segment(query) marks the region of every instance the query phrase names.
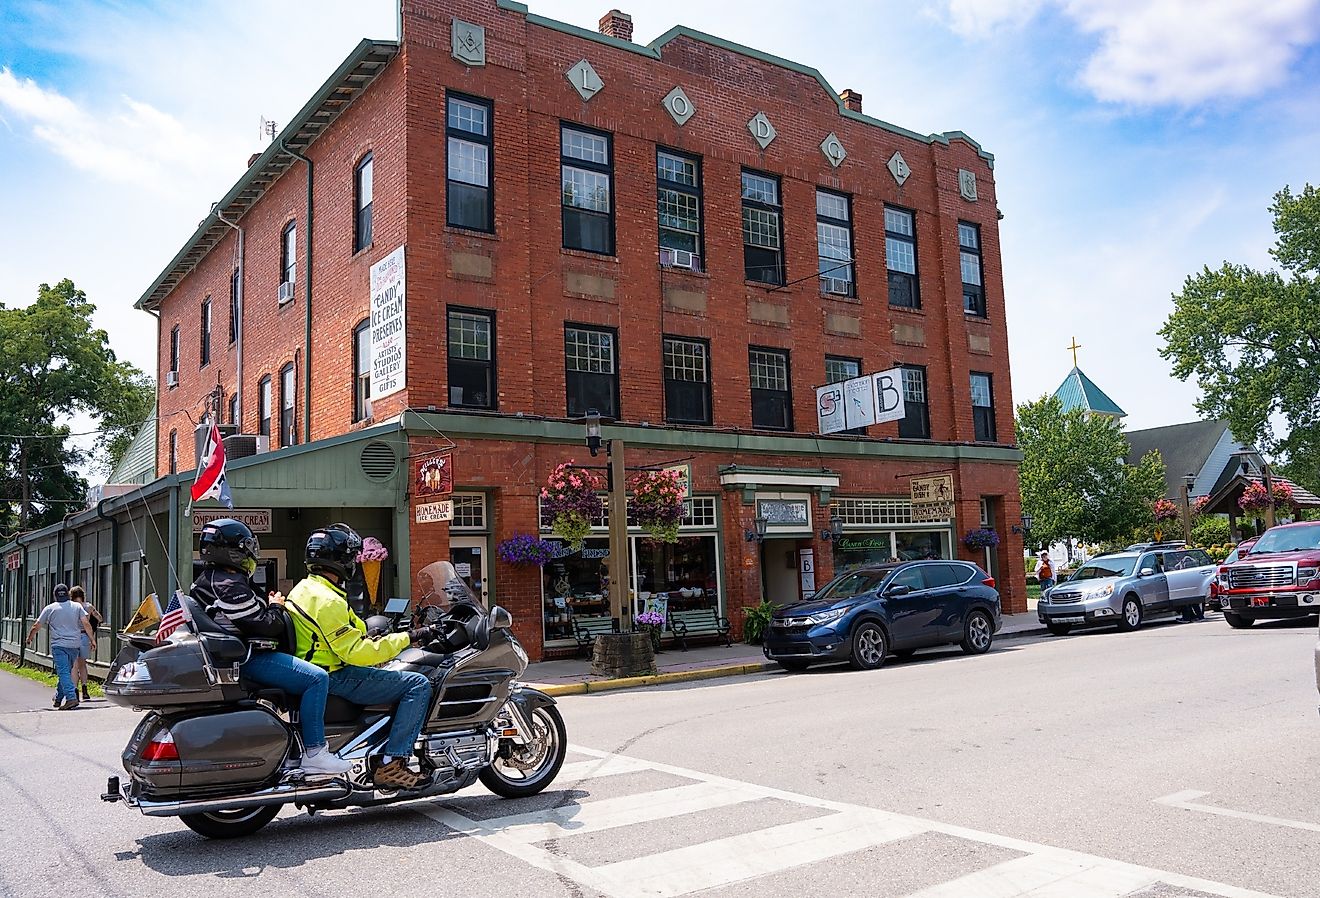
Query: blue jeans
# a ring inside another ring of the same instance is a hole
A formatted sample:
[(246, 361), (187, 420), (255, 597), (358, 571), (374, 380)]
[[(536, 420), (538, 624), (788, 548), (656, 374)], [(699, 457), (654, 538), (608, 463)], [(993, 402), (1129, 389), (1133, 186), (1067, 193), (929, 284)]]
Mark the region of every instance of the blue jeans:
[(419, 673), (350, 665), (329, 673), (330, 693), (359, 705), (398, 703), (385, 751), (388, 755), (407, 758), (411, 756), (427, 712), (431, 695), (431, 686), (426, 677)]
[(327, 744), (324, 729), (325, 708), (329, 690), (329, 675), (321, 668), (291, 655), (276, 651), (254, 651), (241, 670), (243, 676), (261, 685), (281, 689), (288, 693), (301, 696), (299, 711), (299, 724), (306, 752)]
[(77, 701), (78, 693), (72, 678), (72, 666), (79, 656), (80, 649), (76, 647), (65, 647), (53, 646), (51, 651), (58, 682), (56, 693), (56, 698), (62, 700), (66, 699)]
[(1044, 578), (1040, 578), (1039, 583), (1041, 591), (1043, 592), (1048, 589), (1053, 587), (1056, 583), (1055, 578), (1049, 577)]

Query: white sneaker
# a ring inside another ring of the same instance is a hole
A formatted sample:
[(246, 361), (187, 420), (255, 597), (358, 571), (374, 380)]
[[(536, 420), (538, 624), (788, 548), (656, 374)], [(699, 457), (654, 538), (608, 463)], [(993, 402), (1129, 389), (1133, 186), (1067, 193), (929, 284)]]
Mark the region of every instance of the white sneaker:
[(352, 768), (352, 763), (337, 756), (323, 746), (319, 751), (305, 753), (301, 759), (300, 770), (305, 774), (343, 775), (348, 773)]

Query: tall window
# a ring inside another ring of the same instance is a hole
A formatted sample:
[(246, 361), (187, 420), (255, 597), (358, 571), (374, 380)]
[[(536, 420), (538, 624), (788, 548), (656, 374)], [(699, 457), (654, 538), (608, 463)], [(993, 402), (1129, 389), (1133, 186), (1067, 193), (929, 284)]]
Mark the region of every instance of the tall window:
[(291, 446), (297, 443), (295, 420), (295, 378), (293, 364), (284, 365), (280, 372), (280, 446)]
[(282, 231), (280, 257), (281, 284), (286, 283), (292, 285), (296, 283), (296, 221), (289, 221)]
[(741, 177), (742, 191), (742, 210), (745, 274), (746, 279), (772, 285), (782, 285), (785, 279), (783, 259), (780, 184), (776, 177), (743, 170)]
[(369, 152), (358, 162), (354, 172), (354, 206), (355, 210), (354, 227), (353, 253), (359, 252), (371, 244), (373, 233), (373, 155)]
[(239, 428), (241, 422), (239, 419), (240, 409), (238, 393), (236, 392), (230, 396), (228, 414), (229, 412), (229, 424)]
[(240, 314), (239, 305), (239, 298), (240, 274), (239, 269), (235, 268), (231, 275), (229, 289), (229, 324), (228, 343), (233, 344), (237, 341)]
[(792, 430), (792, 409), (789, 370), (789, 355), (787, 350), (751, 348), (749, 352), (749, 367), (752, 403), (752, 423), (754, 427), (779, 430)]
[(447, 223), (452, 226), (493, 233), (492, 151), (493, 147), (492, 108), (490, 101), (452, 95), (447, 96), (446, 134), (447, 138)]
[(660, 261), (662, 265), (702, 270), (701, 257), (702, 242), (700, 161), (696, 158), (668, 150), (657, 150), (657, 200), (659, 232)]
[(258, 382), (258, 406), (259, 434), (270, 437), (271, 431), (272, 393), (271, 376), (266, 375)]
[(993, 401), (992, 377), (989, 373), (971, 372), (970, 381), (975, 440), (986, 442), (996, 441), (996, 428)]
[(980, 232), (979, 226), (959, 221), (958, 228), (961, 275), (965, 313), (981, 317), (987, 317), (987, 311), (983, 286)]
[(170, 474), (174, 474), (178, 473), (178, 437), (177, 430), (171, 430), (169, 435), (168, 456), (168, 469)]
[(200, 313), (200, 368), (210, 363), (211, 355), (212, 309), (211, 298), (208, 296), (202, 303)]
[(666, 422), (683, 424), (711, 424), (709, 348), (705, 341), (687, 338), (663, 337), (663, 357)]
[(908, 308), (920, 308), (920, 301), (917, 278), (916, 245), (913, 212), (886, 206), (885, 213), (886, 247), (886, 258), (888, 273), (888, 292), (890, 305)]
[(179, 368), (179, 344), (180, 330), (177, 324), (171, 330), (169, 352), (170, 364), (169, 371), (177, 375)]
[(484, 409), (494, 409), (496, 404), (494, 352), (495, 342), (495, 326), (493, 313), (474, 310), (450, 309), (448, 313), (448, 367), (449, 401), (450, 406)]
[(565, 329), (565, 355), (567, 414), (571, 417), (581, 417), (594, 408), (607, 417), (618, 418), (618, 391), (616, 337), (612, 330), (569, 325)]
[(926, 382), (926, 370), (924, 366), (901, 366), (902, 373), (905, 408), (905, 417), (899, 421), (899, 436), (903, 438), (930, 439), (929, 411)]
[(370, 394), (371, 362), (370, 319), (365, 319), (353, 329), (354, 394), (353, 415), (353, 422), (364, 420), (371, 414)]
[(817, 215), (818, 261), (822, 293), (834, 295), (855, 296), (852, 245), (850, 200), (847, 196), (817, 189), (816, 195)]
[(561, 129), (561, 170), (563, 247), (605, 254), (614, 254), (612, 184), (612, 156), (611, 137), (606, 134), (563, 125)]
[[(825, 384), (839, 383), (860, 376), (861, 364), (859, 359), (826, 355), (825, 360)], [(844, 433), (864, 435), (866, 432), (865, 427), (857, 427), (843, 431)]]

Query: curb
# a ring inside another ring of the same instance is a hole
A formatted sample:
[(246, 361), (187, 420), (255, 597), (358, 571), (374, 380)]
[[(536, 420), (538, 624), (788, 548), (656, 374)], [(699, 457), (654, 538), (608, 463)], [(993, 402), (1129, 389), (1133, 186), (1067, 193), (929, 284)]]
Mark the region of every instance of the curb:
[(1000, 640), (1020, 638), (1043, 635), (1048, 635), (1049, 631), (1044, 625), (1038, 625), (1037, 627), (1015, 631), (1011, 633), (1003, 633), (995, 634), (996, 641)]
[(625, 689), (679, 682), (686, 682), (760, 673), (777, 667), (774, 663), (766, 661), (710, 668), (671, 672), (645, 676), (538, 686), (532, 683), (528, 684), (551, 696), (558, 696), (600, 693)]

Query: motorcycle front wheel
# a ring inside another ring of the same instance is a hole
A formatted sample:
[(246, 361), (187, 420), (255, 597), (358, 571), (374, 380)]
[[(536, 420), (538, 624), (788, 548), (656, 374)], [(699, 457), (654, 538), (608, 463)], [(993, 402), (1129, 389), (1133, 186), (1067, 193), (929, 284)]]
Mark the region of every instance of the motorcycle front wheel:
[(283, 806), (277, 804), (250, 808), (244, 808), (228, 811), (220, 811), (181, 815), (180, 818), (185, 825), (202, 836), (213, 839), (226, 839), (241, 838), (254, 834), (276, 817)]
[(563, 763), (567, 748), (566, 729), (561, 715), (553, 704), (535, 708), (528, 716), (533, 733), (525, 746), (508, 743), (502, 747), (491, 765), (480, 771), (479, 779), (490, 791), (504, 798), (522, 798), (537, 794), (551, 784)]

